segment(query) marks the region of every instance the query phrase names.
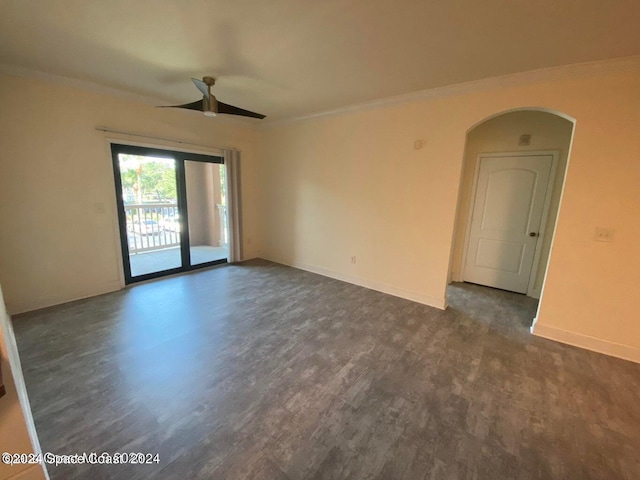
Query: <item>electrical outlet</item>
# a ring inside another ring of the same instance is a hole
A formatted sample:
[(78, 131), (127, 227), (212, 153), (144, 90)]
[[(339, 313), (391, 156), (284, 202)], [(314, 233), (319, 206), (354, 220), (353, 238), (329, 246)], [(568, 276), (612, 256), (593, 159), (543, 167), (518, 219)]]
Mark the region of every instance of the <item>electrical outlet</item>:
[(602, 242), (612, 242), (613, 240), (614, 230), (610, 228), (600, 227), (596, 227), (595, 231), (594, 240)]
[(351, 262), (352, 264), (356, 264), (356, 256), (351, 256)]

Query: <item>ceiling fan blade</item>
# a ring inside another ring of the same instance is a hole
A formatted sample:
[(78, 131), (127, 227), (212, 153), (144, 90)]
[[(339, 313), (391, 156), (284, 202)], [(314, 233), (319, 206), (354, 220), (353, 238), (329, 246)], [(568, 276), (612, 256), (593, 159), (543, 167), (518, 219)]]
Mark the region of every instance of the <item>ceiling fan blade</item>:
[(217, 104), (218, 104), (217, 113), (237, 115), (251, 117), (255, 118), (262, 119), (266, 118), (266, 116), (255, 112), (250, 111), (237, 107), (218, 101)]
[(209, 95), (209, 90), (207, 84), (201, 80), (193, 78), (191, 79), (194, 84), (203, 95), (206, 98), (208, 98), (210, 94)]
[(199, 100), (194, 102), (186, 104), (180, 105), (176, 105), (158, 106), (161, 108), (181, 108), (195, 110), (200, 111), (204, 111), (204, 104), (203, 106), (204, 100)]

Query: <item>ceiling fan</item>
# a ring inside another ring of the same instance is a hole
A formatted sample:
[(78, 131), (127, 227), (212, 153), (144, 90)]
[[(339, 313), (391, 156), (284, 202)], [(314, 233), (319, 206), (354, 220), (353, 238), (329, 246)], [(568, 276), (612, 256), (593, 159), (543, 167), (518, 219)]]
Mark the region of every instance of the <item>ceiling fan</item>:
[(250, 111), (218, 101), (210, 92), (211, 87), (215, 84), (215, 77), (205, 76), (202, 81), (194, 78), (191, 79), (198, 89), (203, 95), (202, 99), (191, 103), (180, 105), (160, 106), (163, 108), (181, 108), (202, 111), (206, 116), (213, 117), (219, 113), (243, 116), (261, 119), (263, 119), (267, 116), (254, 112)]

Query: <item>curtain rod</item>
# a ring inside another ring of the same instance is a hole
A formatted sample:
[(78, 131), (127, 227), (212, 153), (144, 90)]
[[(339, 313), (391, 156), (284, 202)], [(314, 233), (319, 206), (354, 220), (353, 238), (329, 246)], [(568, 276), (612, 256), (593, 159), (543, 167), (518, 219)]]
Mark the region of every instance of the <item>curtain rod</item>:
[(174, 143), (206, 148), (211, 149), (240, 151), (241, 150), (235, 147), (206, 145), (194, 143), (181, 140), (160, 137), (156, 137), (122, 130), (111, 129), (106, 127), (96, 127), (95, 129), (103, 132), (121, 134), (136, 137), (148, 139), (157, 140)]

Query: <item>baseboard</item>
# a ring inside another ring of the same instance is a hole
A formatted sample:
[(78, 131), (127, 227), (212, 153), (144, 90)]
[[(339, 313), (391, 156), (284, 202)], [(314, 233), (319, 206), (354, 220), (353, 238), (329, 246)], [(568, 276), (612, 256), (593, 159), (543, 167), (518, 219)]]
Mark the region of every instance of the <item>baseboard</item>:
[(464, 280), (462, 274), (459, 272), (451, 272), (450, 283), (453, 282), (463, 282)]
[(527, 291), (526, 296), (539, 300), (540, 300), (542, 292), (542, 288), (529, 288)]
[(446, 298), (436, 298), (423, 294), (399, 288), (380, 282), (373, 281), (355, 276), (337, 272), (321, 267), (300, 262), (290, 262), (279, 259), (266, 259), (268, 260), (295, 268), (324, 276), (377, 291), (398, 297), (443, 310), (447, 308)]
[(621, 344), (573, 332), (534, 322), (530, 330), (534, 335), (596, 352), (634, 362), (640, 363), (640, 348)]
[(11, 305), (11, 309), (7, 308), (8, 312), (12, 316), (37, 310), (53, 306), (71, 302), (116, 291), (121, 290), (122, 286), (119, 281), (112, 281), (98, 289), (89, 292), (85, 292), (69, 297), (58, 296), (35, 299), (29, 301)]
[(7, 478), (7, 480), (50, 480), (45, 465), (41, 464), (33, 464), (18, 473)]

